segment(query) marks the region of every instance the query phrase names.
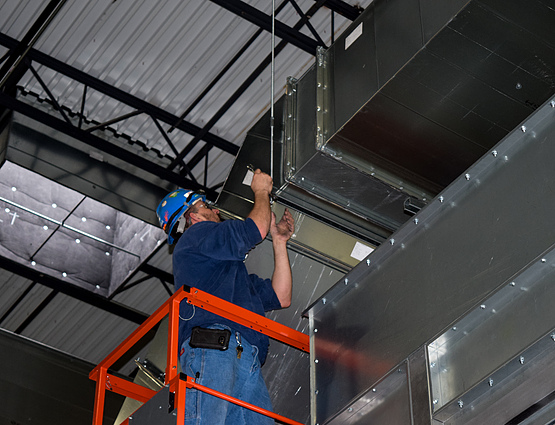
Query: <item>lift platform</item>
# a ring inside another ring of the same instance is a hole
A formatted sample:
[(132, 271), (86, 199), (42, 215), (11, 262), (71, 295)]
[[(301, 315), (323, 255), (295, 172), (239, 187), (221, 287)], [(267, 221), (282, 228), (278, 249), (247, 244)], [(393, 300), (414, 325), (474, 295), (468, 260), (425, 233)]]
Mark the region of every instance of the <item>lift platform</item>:
[[(309, 339), (307, 335), (195, 288), (182, 287), (100, 363), (94, 368), (89, 377), (96, 382), (93, 425), (102, 425), (106, 391), (111, 391), (138, 401), (144, 404), (121, 424), (125, 425), (170, 424), (184, 424), (186, 389), (195, 389), (223, 399), (227, 401), (268, 416), (281, 423), (293, 425), (301, 425), (301, 423), (201, 385), (195, 382), (195, 379), (178, 372), (178, 347), (179, 305), (183, 301), (260, 332), (276, 340), (309, 353)], [(163, 319), (169, 316), (168, 325), (167, 364), (165, 370), (164, 387), (158, 392), (115, 375), (109, 369)]]

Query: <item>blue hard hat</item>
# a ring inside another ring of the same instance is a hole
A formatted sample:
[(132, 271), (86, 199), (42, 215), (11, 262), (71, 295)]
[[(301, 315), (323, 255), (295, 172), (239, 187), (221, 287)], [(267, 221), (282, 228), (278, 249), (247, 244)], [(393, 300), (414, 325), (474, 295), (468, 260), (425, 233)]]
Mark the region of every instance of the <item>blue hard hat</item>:
[(168, 235), (168, 242), (171, 246), (174, 242), (174, 235), (172, 231), (174, 227), (186, 211), (199, 200), (206, 202), (206, 197), (204, 194), (190, 190), (178, 189), (165, 196), (158, 206), (156, 211), (161, 227)]

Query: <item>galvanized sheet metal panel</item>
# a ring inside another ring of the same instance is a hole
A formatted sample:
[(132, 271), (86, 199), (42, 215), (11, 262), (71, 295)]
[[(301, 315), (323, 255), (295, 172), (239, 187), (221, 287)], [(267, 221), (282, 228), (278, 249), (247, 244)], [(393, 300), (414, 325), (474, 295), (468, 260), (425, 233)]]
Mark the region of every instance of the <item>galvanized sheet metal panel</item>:
[[(366, 390), (422, 344), (430, 341), (494, 292), (506, 284), (553, 245), (555, 231), (552, 225), (553, 200), (547, 194), (555, 192), (555, 179), (552, 165), (555, 158), (555, 102), (545, 105), (458, 179), (437, 198), (368, 257), (369, 263), (362, 262), (347, 275), (348, 282), (339, 282), (311, 309), (318, 332), (315, 336), (315, 344), (318, 410), (317, 422), (323, 423)], [(341, 374), (341, 364), (348, 365), (363, 373)], [(334, 392), (335, 387), (343, 388), (343, 392)]]
[[(377, 177), (422, 199), (433, 197), (552, 95), (555, 90), (555, 38), (547, 23), (553, 16), (553, 10), (538, 1), (512, 0), (508, 2), (484, 1), (452, 2), (436, 11), (428, 0), (376, 1), (337, 41), (318, 64), (325, 76), (318, 83), (325, 85), (317, 108), (322, 123), (317, 147), (323, 152), (368, 174), (375, 172)], [(532, 27), (533, 16), (537, 16), (538, 30)], [(437, 31), (434, 36), (429, 35), (431, 27)], [(358, 38), (347, 43), (354, 33)]]

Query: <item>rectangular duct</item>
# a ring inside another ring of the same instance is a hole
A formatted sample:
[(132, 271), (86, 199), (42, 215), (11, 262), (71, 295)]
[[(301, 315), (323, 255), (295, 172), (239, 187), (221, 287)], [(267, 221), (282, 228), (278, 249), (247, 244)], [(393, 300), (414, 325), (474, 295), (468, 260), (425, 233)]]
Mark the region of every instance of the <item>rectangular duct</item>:
[(290, 80), (287, 88), (284, 136), (284, 174), (287, 182), (390, 232), (400, 227), (408, 219), (406, 204), (425, 205), (497, 143), (555, 92), (555, 34), (552, 30), (555, 11), (542, 1), (457, 0), (448, 2), (429, 0), (375, 0), (328, 50), (319, 49), (315, 66), (298, 80)]
[(45, 274), (104, 296), (109, 296), (145, 262), (165, 239), (165, 234), (160, 228), (151, 225), (10, 162), (6, 161), (0, 170), (0, 256), (14, 261)]
[[(553, 198), (547, 195), (555, 191), (555, 176), (552, 164), (555, 159), (555, 103), (554, 99), (544, 105), (457, 179), (430, 204), (424, 208), (377, 249), (310, 307), (314, 383), (315, 423), (407, 423), (403, 422), (374, 422), (371, 415), (363, 419), (353, 416), (353, 422), (342, 422), (339, 417), (371, 400), (372, 388), (406, 361), (411, 354), (429, 344), (431, 388), (434, 418), (442, 423), (467, 423), (470, 417), (481, 418), (474, 423), (505, 423), (532, 404), (553, 391), (552, 381), (540, 386), (539, 381), (520, 380), (518, 366), (528, 366), (528, 360), (552, 365), (552, 350), (546, 350), (536, 343), (544, 339), (551, 343), (555, 322), (552, 306), (555, 231), (552, 225)], [(544, 373), (541, 367), (526, 372), (540, 378)], [(413, 422), (428, 425), (430, 419)], [(372, 412), (371, 406), (365, 406), (363, 411)]]

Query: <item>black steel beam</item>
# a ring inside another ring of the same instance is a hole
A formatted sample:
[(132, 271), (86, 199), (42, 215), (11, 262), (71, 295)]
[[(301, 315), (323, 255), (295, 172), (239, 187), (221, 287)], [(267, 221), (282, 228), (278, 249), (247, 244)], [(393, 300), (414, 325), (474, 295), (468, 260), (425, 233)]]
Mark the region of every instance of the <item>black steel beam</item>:
[(345, 2), (341, 0), (325, 0), (324, 6), (333, 11), (339, 14), (352, 21), (354, 21), (364, 10), (364, 8), (357, 6), (352, 6)]
[(0, 319), (0, 325), (10, 316), (27, 296), (37, 284), (38, 283), (33, 281), (20, 295), (10, 306), (2, 316)]
[(33, 281), (90, 305), (101, 309), (117, 316), (138, 324), (142, 324), (149, 316), (145, 313), (138, 311), (115, 301), (110, 301), (99, 295), (70, 283), (61, 280), (44, 274), (32, 268), (23, 265), (15, 261), (0, 256), (0, 266), (1, 268)]
[(179, 186), (205, 190), (210, 199), (215, 199), (217, 193), (201, 185), (147, 159), (128, 151), (97, 136), (87, 132), (75, 126), (14, 98), (4, 93), (0, 93), (0, 105), (27, 116), (52, 128), (85, 143), (152, 174)]
[[(272, 30), (272, 17), (249, 5), (240, 0), (211, 0), (212, 2), (269, 32)], [(275, 35), (288, 43), (293, 45), (310, 54), (315, 56), (317, 47), (321, 45), (319, 42), (301, 33), (296, 29), (288, 26), (275, 19)]]
[(25, 70), (21, 69), (20, 65), (28, 52), (53, 19), (58, 13), (67, 0), (50, 0), (41, 13), (18, 44), (10, 49), (9, 57), (0, 69), (0, 89), (7, 85), (8, 90), (15, 89), (15, 85), (24, 74)]
[(25, 319), (17, 328), (13, 333), (19, 334), (23, 333), (27, 327), (31, 324), (56, 296), (59, 292), (56, 290), (52, 290), (43, 300)]
[[(58, 60), (35, 49), (30, 49), (26, 57), (46, 67), (47, 67), (106, 95), (116, 100), (132, 107), (138, 110), (141, 110), (167, 124), (172, 125), (176, 123), (180, 118), (160, 108), (108, 84), (96, 78)], [(238, 146), (212, 133), (207, 133), (202, 137), (205, 142), (232, 155), (236, 155), (239, 150)], [(201, 128), (195, 125), (185, 121), (181, 121), (177, 128), (185, 132), (194, 136), (200, 132)], [(11, 49), (18, 43), (18, 41), (0, 32), (0, 44)]]
[(148, 264), (149, 263), (143, 263), (138, 269), (143, 272), (161, 280), (169, 283), (173, 285), (174, 283), (174, 279), (172, 274)]

